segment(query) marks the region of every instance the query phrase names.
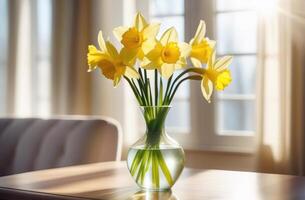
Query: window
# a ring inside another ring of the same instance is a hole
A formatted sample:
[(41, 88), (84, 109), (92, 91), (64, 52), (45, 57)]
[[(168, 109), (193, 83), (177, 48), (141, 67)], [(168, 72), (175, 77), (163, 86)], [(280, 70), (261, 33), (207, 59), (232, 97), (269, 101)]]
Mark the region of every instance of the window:
[(223, 92), (215, 92), (213, 96), (213, 100), (211, 104), (204, 101), (198, 82), (188, 82), (184, 85), (176, 96), (172, 110), (169, 114), (167, 121), (167, 130), (175, 139), (187, 149), (192, 149), (213, 151), (242, 152), (248, 153), (253, 152), (255, 145), (256, 109), (256, 90), (257, 52), (256, 48), (257, 38), (257, 16), (253, 4), (255, 3), (250, 0), (228, 0), (206, 1), (164, 0), (149, 0), (145, 1), (136, 1), (146, 4), (139, 7), (150, 12), (143, 12), (150, 16), (151, 21), (158, 21), (163, 23), (160, 32), (171, 26), (175, 26), (182, 41), (188, 42), (194, 35), (199, 22), (202, 18), (206, 22), (207, 30), (207, 37), (217, 40), (217, 52), (219, 57), (225, 54), (230, 54), (234, 56), (233, 62), (231, 66), (231, 71), (233, 78), (232, 84)]
[[(179, 38), (180, 42), (185, 40), (185, 30), (184, 26), (185, 22), (184, 11), (184, 0), (149, 0), (149, 13), (150, 21), (155, 22), (161, 22), (160, 32), (158, 36), (161, 37), (161, 34), (167, 29), (173, 26), (175, 27), (178, 33)], [(168, 132), (177, 133), (190, 133), (190, 109), (189, 105), (190, 97), (189, 82), (185, 82), (179, 89), (173, 101), (171, 110), (169, 113), (166, 123), (167, 128)]]
[[(7, 52), (9, 51), (2, 51), (0, 55), (0, 115), (3, 115), (6, 111), (5, 105), (6, 99), (6, 94), (5, 96), (6, 90), (6, 82), (7, 74), (6, 76), (7, 70), (6, 72), (7, 64)], [(1, 26), (0, 33), (0, 49), (7, 49), (8, 41), (8, 5), (6, 0), (1, 0), (0, 3), (0, 22)]]
[(37, 81), (39, 84), (32, 84), (33, 90), (33, 99), (35, 99), (33, 109), (34, 114), (42, 115), (46, 115), (50, 113), (50, 106), (51, 96), (50, 91), (51, 87), (50, 82), (51, 84), (51, 62), (50, 64), (51, 56), (51, 43), (52, 39), (51, 37), (52, 29), (51, 31), (52, 19), (52, 4), (51, 0), (38, 0), (36, 7), (37, 16), (35, 21), (36, 25), (35, 33), (37, 34), (37, 38), (35, 63), (33, 71), (33, 82)]
[[(23, 0), (13, 12), (18, 12), (18, 24), (9, 24), (12, 26), (18, 26), (18, 30), (22, 30), (17, 33), (17, 37), (11, 39), (16, 40), (16, 64), (14, 72), (15, 79), (5, 80), (5, 82), (11, 81), (15, 81), (14, 96), (15, 101), (14, 110), (14, 114), (22, 116), (39, 115), (44, 115), (49, 114), (50, 92), (50, 53), (51, 47), (51, 12), (52, 14), (51, 0), (36, 0), (38, 1)], [(3, 30), (8, 31), (10, 27), (7, 27)], [(8, 40), (1, 39), (1, 41), (6, 41)]]
[(216, 29), (217, 49), (219, 56), (226, 54), (233, 55), (234, 57), (231, 69), (233, 80), (232, 84), (223, 92), (219, 93), (216, 96), (217, 102), (216, 127), (217, 134), (224, 135), (253, 135), (255, 130), (255, 110), (256, 60), (257, 52), (256, 48), (257, 20), (256, 11), (250, 8), (254, 6), (253, 1), (249, 0), (216, 0), (216, 7), (215, 15), (216, 19)]

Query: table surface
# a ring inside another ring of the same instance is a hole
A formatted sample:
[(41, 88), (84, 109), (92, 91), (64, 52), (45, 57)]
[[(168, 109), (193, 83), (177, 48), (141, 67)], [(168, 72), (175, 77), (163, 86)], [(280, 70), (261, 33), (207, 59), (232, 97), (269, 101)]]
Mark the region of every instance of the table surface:
[(0, 177), (0, 199), (12, 199), (16, 200), (23, 199), (29, 199), (33, 200), (38, 199), (50, 200), (55, 199), (112, 199), (116, 200), (127, 199), (135, 199), (139, 200), (156, 199), (161, 200), (165, 199), (194, 200), (218, 199), (235, 200), (258, 200), (262, 199), (281, 200), (292, 200), (305, 199), (305, 178), (294, 176), (232, 171), (216, 170), (212, 170), (184, 169), (180, 178), (174, 186), (171, 192), (163, 192), (159, 193), (153, 192), (141, 192), (133, 181), (127, 169), (125, 162), (107, 162), (53, 169), (37, 171), (2, 177)]

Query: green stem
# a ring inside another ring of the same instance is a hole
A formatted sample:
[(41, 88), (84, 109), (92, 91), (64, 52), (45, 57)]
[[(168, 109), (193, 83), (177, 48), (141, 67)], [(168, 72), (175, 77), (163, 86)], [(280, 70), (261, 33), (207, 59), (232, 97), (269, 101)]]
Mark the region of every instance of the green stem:
[(153, 106), (153, 102), (152, 98), (153, 100), (152, 96), (151, 87), (149, 79), (147, 79), (147, 89), (148, 91), (147, 92), (149, 96), (149, 105), (152, 106)]
[(166, 102), (167, 97), (168, 95), (169, 89), (171, 85), (171, 80), (172, 82), (173, 74), (168, 80), (166, 88), (165, 96), (164, 97), (164, 101), (162, 102)]
[(163, 102), (163, 82), (161, 77), (160, 76), (160, 81), (159, 86), (160, 84), (159, 93), (159, 97), (158, 106), (161, 106)]
[(170, 94), (171, 94), (174, 87), (174, 86), (181, 77), (186, 74), (190, 72), (193, 72), (198, 74), (199, 73), (203, 70), (202, 69), (196, 68), (190, 68), (188, 69), (187, 69), (180, 73), (175, 79), (171, 85), (169, 91), (169, 93), (165, 95), (165, 97), (164, 104), (169, 105), (170, 103)]
[(175, 87), (172, 93), (169, 94), (169, 98), (168, 103), (170, 104), (172, 100), (175, 95), (175, 94), (177, 91), (179, 87), (184, 81), (189, 80), (201, 80), (202, 78), (201, 76), (197, 75), (192, 75), (187, 77), (186, 77), (179, 81), (177, 85)]
[[(132, 89), (140, 105), (146, 106), (143, 112), (147, 127), (146, 139), (144, 149), (139, 149), (135, 155), (131, 164), (130, 169), (131, 174), (136, 180), (140, 184), (146, 183), (145, 178), (150, 175), (149, 170), (151, 170), (152, 184), (155, 189), (159, 189), (161, 178), (166, 180), (169, 186), (173, 185), (174, 181), (160, 148), (160, 143), (164, 133), (164, 124), (169, 108), (165, 107), (148, 107), (153, 105), (157, 106), (168, 105), (170, 104), (178, 89), (183, 82), (189, 79), (194, 80), (201, 80), (203, 76), (195, 75), (188, 76), (183, 78), (183, 76), (189, 72), (195, 72), (195, 69), (188, 69), (179, 74), (174, 80), (172, 75), (168, 81), (165, 93), (163, 96), (163, 84), (162, 77), (159, 79), (157, 70), (155, 70), (154, 91), (155, 97), (152, 96), (151, 85), (150, 80), (147, 76), (147, 71), (139, 69), (140, 78), (137, 81), (124, 77), (127, 81)], [(158, 83), (158, 78), (159, 80), (159, 86)]]
[(141, 95), (140, 95), (138, 90), (136, 86), (132, 84), (132, 83), (128, 77), (124, 76), (125, 79), (129, 84), (137, 100), (140, 105), (143, 105), (143, 103)]
[(154, 80), (155, 78), (154, 82), (155, 80), (155, 106), (157, 106), (158, 102), (158, 72), (156, 68), (155, 71), (155, 75)]
[(160, 151), (156, 151), (156, 156), (160, 167), (165, 177), (166, 178), (169, 185), (173, 185), (174, 183), (174, 182), (171, 175), (169, 170), (164, 159), (161, 151), (159, 150)]

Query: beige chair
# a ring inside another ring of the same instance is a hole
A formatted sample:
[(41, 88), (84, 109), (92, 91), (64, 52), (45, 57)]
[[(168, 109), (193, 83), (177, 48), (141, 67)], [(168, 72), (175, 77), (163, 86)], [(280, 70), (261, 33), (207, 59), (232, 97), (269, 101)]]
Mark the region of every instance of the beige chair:
[(98, 118), (71, 117), (67, 118), (46, 119), (30, 118), (0, 118), (0, 176), (8, 175), (30, 171), (52, 168), (83, 164), (96, 162), (120, 160), (121, 152), (121, 142), (122, 138), (120, 125), (112, 119), (108, 118)]

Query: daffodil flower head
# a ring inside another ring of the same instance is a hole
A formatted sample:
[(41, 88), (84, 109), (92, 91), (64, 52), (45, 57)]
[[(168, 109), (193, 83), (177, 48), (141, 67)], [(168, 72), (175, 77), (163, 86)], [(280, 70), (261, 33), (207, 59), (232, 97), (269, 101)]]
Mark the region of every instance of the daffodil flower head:
[(104, 58), (106, 55), (95, 47), (94, 45), (89, 45), (88, 47), (88, 51), (89, 51), (87, 55), (88, 66), (89, 66), (88, 72), (90, 72), (96, 69), (96, 68)]
[(191, 61), (195, 67), (201, 67), (202, 63), (206, 64), (211, 56), (212, 53), (215, 45), (215, 41), (209, 39), (205, 37), (206, 30), (206, 26), (204, 21), (201, 20), (199, 24), (196, 32), (194, 38), (192, 38), (190, 42), (191, 47), (190, 58), (191, 56)]
[(121, 79), (124, 75), (131, 78), (138, 78), (139, 76), (136, 70), (127, 62), (123, 59), (122, 52), (118, 53), (117, 49), (114, 46), (110, 41), (104, 41), (102, 34), (100, 30), (98, 37), (98, 41), (100, 49), (99, 51), (94, 45), (89, 45), (88, 50), (89, 51), (87, 55), (88, 63), (89, 67), (88, 72), (95, 70), (96, 68), (100, 68), (101, 71), (104, 76), (108, 79), (114, 80), (113, 81), (114, 86), (117, 86)]
[(231, 82), (232, 81), (231, 74), (228, 68), (232, 61), (232, 57), (230, 56), (225, 56), (215, 60), (215, 51), (213, 51), (212, 55), (211, 55), (207, 65), (207, 68), (203, 71), (202, 76), (201, 89), (204, 97), (209, 103), (213, 90), (213, 86), (214, 86), (216, 90), (224, 90)]
[(141, 60), (144, 58), (144, 54), (149, 50), (146, 50), (155, 44), (155, 38), (159, 30), (160, 26), (160, 24), (156, 23), (152, 24), (148, 24), (143, 16), (139, 13), (137, 13), (135, 17), (134, 22), (132, 27), (125, 27), (121, 26), (114, 29), (113, 32), (116, 38), (120, 41), (123, 46), (122, 51), (122, 56), (123, 56), (125, 60), (134, 62), (137, 58)]
[[(223, 90), (232, 82), (231, 73), (228, 67), (232, 61), (232, 56), (226, 56), (216, 59), (215, 46), (215, 41), (210, 40), (205, 36), (206, 30), (205, 22), (201, 20), (194, 36), (188, 44), (183, 42), (178, 42), (178, 35), (176, 29), (172, 27), (166, 30), (159, 39), (155, 39), (160, 27), (160, 23), (155, 23), (149, 24), (141, 14), (137, 13), (134, 19), (133, 25), (126, 27), (121, 26), (114, 29), (113, 32), (115, 36), (121, 44), (122, 48), (119, 52), (112, 43), (103, 39), (102, 32), (99, 32), (98, 39), (99, 48), (89, 44), (87, 57), (88, 61), (89, 71), (100, 69), (103, 76), (113, 81), (114, 86), (118, 85), (122, 77), (126, 78), (135, 93), (140, 104), (146, 104), (141, 97), (144, 93), (137, 93), (134, 87), (138, 87), (129, 79), (133, 78), (140, 78), (139, 74), (134, 67), (138, 60), (141, 67), (147, 70), (155, 70), (156, 81), (158, 76), (157, 69), (163, 78), (170, 78), (177, 69), (181, 69), (187, 65), (187, 58), (189, 58), (194, 66), (180, 73), (175, 79), (173, 84), (180, 80), (175, 86), (170, 86), (169, 92), (166, 92), (167, 97), (163, 99), (166, 103), (170, 103), (177, 89), (182, 82), (188, 80), (197, 80), (201, 81), (201, 90), (204, 97), (209, 103), (214, 89), (219, 91)], [(146, 85), (144, 89), (142, 82), (139, 82), (139, 90), (146, 90)], [(191, 75), (185, 76), (190, 73), (196, 73)], [(150, 81), (145, 78), (144, 82)], [(145, 76), (147, 75), (145, 70)]]
[(188, 44), (178, 42), (178, 35), (176, 30), (172, 27), (165, 31), (163, 35), (161, 36), (160, 41), (157, 41), (153, 49), (149, 51), (141, 64), (142, 67), (146, 69), (158, 69), (163, 77), (168, 78), (172, 75), (175, 69), (180, 69), (186, 65), (186, 58), (190, 52), (190, 48)]

